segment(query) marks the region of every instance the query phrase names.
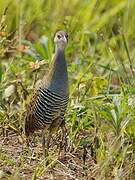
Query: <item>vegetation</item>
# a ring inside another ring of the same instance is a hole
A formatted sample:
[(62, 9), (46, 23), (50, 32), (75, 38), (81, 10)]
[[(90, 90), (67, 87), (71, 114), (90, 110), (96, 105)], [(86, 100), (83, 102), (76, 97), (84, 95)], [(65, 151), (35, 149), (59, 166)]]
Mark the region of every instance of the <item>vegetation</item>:
[[(100, 1), (96, 0), (66, 0), (62, 1), (44, 0), (5, 0), (1, 0), (0, 5), (0, 106), (0, 178), (13, 179), (89, 179), (123, 179), (135, 179), (135, 62), (135, 24), (135, 1), (127, 0), (115, 0), (111, 1), (105, 0)], [(70, 100), (66, 116), (68, 132), (67, 152), (64, 158), (58, 156), (57, 144), (59, 144), (59, 133), (55, 135), (53, 142), (49, 152), (49, 163), (47, 166), (42, 155), (42, 150), (39, 139), (40, 133), (36, 132), (34, 141), (36, 145), (31, 149), (26, 147), (23, 141), (24, 137), (23, 128), (25, 105), (27, 99), (32, 92), (35, 84), (41, 78), (48, 68), (53, 52), (53, 34), (57, 29), (62, 29), (68, 32), (69, 36), (69, 43), (66, 52), (70, 84)]]

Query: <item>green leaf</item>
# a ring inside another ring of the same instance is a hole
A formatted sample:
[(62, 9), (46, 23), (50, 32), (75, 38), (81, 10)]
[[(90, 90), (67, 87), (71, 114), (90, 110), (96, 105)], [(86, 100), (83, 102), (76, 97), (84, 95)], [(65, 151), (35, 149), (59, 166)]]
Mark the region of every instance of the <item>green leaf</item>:
[(3, 75), (2, 68), (2, 64), (0, 62), (0, 83), (2, 80), (2, 73)]

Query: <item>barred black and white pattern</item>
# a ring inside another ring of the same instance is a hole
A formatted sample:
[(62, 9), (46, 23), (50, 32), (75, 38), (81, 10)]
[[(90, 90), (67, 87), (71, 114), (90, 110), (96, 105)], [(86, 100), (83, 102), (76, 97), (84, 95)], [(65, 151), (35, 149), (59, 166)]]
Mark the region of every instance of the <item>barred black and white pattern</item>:
[(36, 101), (34, 105), (33, 111), (34, 117), (38, 120), (37, 123), (36, 125), (35, 123), (36, 128), (42, 128), (46, 125), (48, 124), (48, 125), (52, 123), (53, 119), (54, 121), (56, 117), (57, 118), (58, 114), (60, 117), (64, 117), (64, 114), (67, 106), (68, 100), (68, 96), (61, 96), (44, 88), (45, 89), (40, 88), (38, 93)]

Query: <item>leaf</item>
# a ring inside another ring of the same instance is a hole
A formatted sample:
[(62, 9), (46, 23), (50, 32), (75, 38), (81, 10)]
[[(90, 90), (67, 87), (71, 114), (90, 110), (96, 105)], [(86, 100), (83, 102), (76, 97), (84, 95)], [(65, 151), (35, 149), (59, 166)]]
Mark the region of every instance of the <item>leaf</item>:
[(2, 68), (2, 64), (0, 62), (0, 83), (2, 80), (2, 73), (3, 75)]
[(7, 87), (4, 92), (3, 97), (5, 99), (9, 98), (15, 91), (15, 86), (13, 85), (11, 85)]

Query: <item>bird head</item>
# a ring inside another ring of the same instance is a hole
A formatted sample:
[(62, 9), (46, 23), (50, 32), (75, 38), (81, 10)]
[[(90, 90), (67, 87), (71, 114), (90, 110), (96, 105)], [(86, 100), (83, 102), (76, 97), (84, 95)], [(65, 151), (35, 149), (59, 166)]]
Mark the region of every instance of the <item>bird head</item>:
[(55, 43), (57, 48), (64, 49), (66, 47), (68, 40), (68, 34), (66, 32), (62, 31), (59, 31), (55, 33), (54, 39), (54, 43)]

